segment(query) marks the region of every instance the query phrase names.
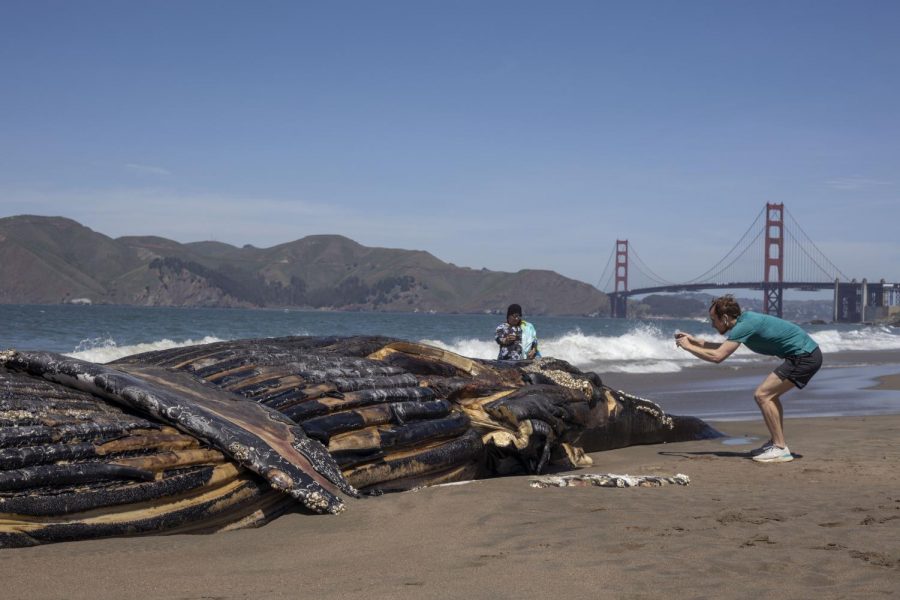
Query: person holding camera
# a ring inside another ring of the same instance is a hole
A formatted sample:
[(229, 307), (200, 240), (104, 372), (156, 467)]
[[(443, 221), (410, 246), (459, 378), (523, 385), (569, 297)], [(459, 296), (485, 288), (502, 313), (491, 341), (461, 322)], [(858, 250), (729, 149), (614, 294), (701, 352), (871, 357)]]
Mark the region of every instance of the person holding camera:
[(521, 308), (518, 304), (511, 304), (507, 310), (506, 322), (502, 323), (496, 327), (495, 340), (500, 345), (498, 357), (498, 360), (523, 360), (523, 354), (522, 349)]
[(700, 340), (686, 333), (676, 332), (675, 339), (677, 346), (708, 362), (719, 363), (725, 360), (742, 344), (757, 353), (781, 358), (785, 360), (755, 390), (754, 396), (771, 437), (769, 441), (751, 453), (753, 460), (760, 462), (786, 462), (794, 459), (784, 439), (782, 395), (794, 388), (802, 389), (818, 371), (822, 364), (822, 354), (817, 343), (801, 328), (795, 324), (773, 316), (742, 310), (731, 294), (714, 299), (709, 310), (709, 317), (712, 325), (720, 335), (726, 335), (726, 341), (720, 343)]

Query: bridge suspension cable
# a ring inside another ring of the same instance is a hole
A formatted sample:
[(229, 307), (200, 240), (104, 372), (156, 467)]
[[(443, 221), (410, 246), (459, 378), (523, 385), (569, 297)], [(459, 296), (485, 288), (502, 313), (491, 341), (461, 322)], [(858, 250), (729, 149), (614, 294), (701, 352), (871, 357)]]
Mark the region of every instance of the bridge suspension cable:
[[(785, 209), (785, 213), (790, 219), (792, 227), (786, 227), (789, 239), (795, 243), (791, 247), (800, 250), (829, 280), (840, 279), (847, 281), (851, 280), (840, 269), (831, 262), (812, 240), (789, 211)], [(789, 263), (797, 271), (807, 271), (803, 273), (795, 273), (795, 277), (799, 275), (806, 275), (800, 280), (805, 281), (813, 281), (817, 279), (811, 275), (807, 264), (795, 251), (789, 254)], [(794, 236), (792, 231), (795, 226), (805, 239), (805, 243)], [(815, 250), (816, 256), (812, 255), (807, 249), (809, 247)], [(830, 270), (822, 266), (823, 261), (829, 266)]]
[(608, 261), (598, 281), (598, 288), (602, 291), (608, 291), (612, 289), (611, 281), (612, 283), (613, 272), (611, 271), (607, 274), (608, 269), (612, 263), (614, 255), (616, 254), (616, 246), (614, 245), (609, 257)]
[(684, 283), (691, 284), (711, 281), (720, 275), (746, 253), (761, 236), (764, 231), (764, 228), (759, 229), (753, 237), (750, 237), (753, 231), (757, 228), (765, 213), (765, 208), (763, 208), (749, 227), (726, 255), (706, 271), (700, 275)]
[(675, 283), (664, 279), (650, 269), (637, 253), (633, 245), (630, 245), (630, 254), (636, 259), (637, 265), (636, 265), (641, 274), (653, 282), (663, 286), (670, 285), (675, 285)]

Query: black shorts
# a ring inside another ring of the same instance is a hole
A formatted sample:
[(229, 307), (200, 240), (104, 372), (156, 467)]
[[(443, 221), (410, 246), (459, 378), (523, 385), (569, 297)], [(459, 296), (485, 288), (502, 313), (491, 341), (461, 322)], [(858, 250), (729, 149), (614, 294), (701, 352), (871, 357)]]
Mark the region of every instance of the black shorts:
[(817, 346), (815, 350), (809, 353), (786, 357), (783, 363), (773, 371), (780, 379), (791, 381), (798, 389), (802, 389), (818, 371), (821, 367), (823, 358), (820, 350)]

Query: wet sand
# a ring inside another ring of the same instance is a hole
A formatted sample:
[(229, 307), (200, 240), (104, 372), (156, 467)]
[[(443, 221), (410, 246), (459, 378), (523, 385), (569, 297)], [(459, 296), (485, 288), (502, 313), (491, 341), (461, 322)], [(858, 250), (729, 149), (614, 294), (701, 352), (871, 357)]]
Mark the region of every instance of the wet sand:
[[(737, 365), (726, 361), (718, 365), (697, 361), (697, 365), (674, 373), (633, 374), (629, 373), (606, 373), (602, 377), (606, 385), (656, 401), (669, 413), (697, 416), (709, 420), (759, 420), (759, 414), (752, 396), (754, 390), (781, 361), (773, 358), (755, 363)], [(900, 350), (874, 352), (830, 353), (825, 354), (823, 367), (806, 388), (789, 392), (782, 398), (786, 417), (859, 416), (900, 413)]]
[[(768, 437), (760, 420), (712, 422), (725, 439), (626, 448), (593, 454), (594, 467), (579, 472), (673, 475), (682, 472), (691, 478), (691, 485), (622, 489), (591, 488), (531, 489), (528, 477), (512, 477), (348, 501), (347, 512), (338, 516), (286, 515), (259, 529), (211, 535), (122, 538), (0, 551), (4, 599), (253, 598), (658, 598), (897, 598), (900, 564), (900, 415), (788, 419), (787, 440), (798, 458), (788, 464), (753, 463), (746, 453)], [(656, 383), (644, 377), (641, 385), (651, 389)], [(886, 385), (896, 386), (896, 378), (886, 377)]]
[(875, 388), (877, 389), (900, 390), (900, 374), (894, 374), (890, 375), (886, 375), (878, 378), (878, 383)]

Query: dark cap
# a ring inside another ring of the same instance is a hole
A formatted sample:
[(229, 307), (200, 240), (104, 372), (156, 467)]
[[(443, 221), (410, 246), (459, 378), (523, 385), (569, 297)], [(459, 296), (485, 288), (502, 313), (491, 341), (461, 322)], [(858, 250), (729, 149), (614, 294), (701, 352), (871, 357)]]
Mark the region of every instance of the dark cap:
[(507, 317), (514, 314), (522, 315), (522, 310), (520, 304), (510, 304), (507, 310)]

